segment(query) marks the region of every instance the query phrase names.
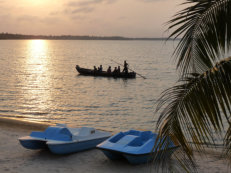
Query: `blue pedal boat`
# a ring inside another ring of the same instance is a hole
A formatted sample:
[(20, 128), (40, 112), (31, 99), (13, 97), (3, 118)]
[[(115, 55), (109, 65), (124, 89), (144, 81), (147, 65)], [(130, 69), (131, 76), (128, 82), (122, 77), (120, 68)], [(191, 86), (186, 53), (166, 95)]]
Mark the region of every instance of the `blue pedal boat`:
[[(150, 131), (145, 131), (129, 130), (131, 131), (121, 132), (111, 137), (102, 143), (98, 145), (97, 146), (98, 149), (102, 150), (105, 155), (110, 159), (113, 160), (123, 158), (127, 159), (131, 164), (139, 164), (146, 163), (152, 160), (153, 158), (153, 150), (156, 140), (157, 136), (158, 135)], [(175, 146), (172, 141), (168, 141), (168, 147), (167, 151), (164, 151), (167, 157), (170, 157), (173, 152), (179, 147)], [(159, 155), (159, 153), (163, 154), (163, 149), (161, 149), (157, 151)], [(159, 157), (158, 155), (156, 156)]]
[(93, 148), (97, 145), (105, 140), (111, 136), (111, 133), (103, 131), (88, 127), (74, 128), (68, 128), (64, 125), (63, 124), (59, 125), (53, 126), (48, 127), (44, 132), (33, 132), (28, 136), (23, 137), (19, 138), (19, 141), (21, 145), (25, 148), (30, 149), (43, 149), (48, 148), (52, 153), (59, 154), (68, 154)]

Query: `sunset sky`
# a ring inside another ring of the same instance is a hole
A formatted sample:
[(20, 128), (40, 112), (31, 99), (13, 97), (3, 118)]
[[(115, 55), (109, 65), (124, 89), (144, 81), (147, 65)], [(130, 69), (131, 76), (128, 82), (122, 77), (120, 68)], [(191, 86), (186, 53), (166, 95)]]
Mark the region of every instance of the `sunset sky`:
[(164, 32), (167, 28), (165, 24), (176, 12), (182, 8), (182, 6), (178, 6), (185, 0), (0, 0), (0, 32), (18, 33), (22, 34), (65, 35), (83, 35), (106, 36), (144, 37), (163, 37), (169, 34)]

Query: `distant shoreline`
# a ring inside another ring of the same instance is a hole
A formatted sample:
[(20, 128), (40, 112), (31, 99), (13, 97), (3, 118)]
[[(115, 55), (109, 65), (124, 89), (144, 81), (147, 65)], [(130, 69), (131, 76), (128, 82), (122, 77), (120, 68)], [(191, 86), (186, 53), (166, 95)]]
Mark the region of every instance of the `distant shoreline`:
[[(51, 40), (135, 40), (160, 41), (164, 41), (168, 39), (166, 38), (133, 38), (117, 36), (83, 36), (65, 35), (28, 35), (18, 34), (4, 33), (0, 33), (0, 40), (21, 40), (34, 39)], [(175, 40), (171, 38), (167, 40)], [(177, 38), (176, 40), (178, 40)]]

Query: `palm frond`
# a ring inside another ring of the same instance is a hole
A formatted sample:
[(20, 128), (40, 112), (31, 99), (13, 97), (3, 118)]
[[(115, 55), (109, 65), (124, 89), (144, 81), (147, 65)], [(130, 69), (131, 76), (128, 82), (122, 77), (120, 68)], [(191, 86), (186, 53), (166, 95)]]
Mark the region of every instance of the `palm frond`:
[[(189, 161), (188, 164), (193, 164), (193, 147), (202, 152), (206, 146), (200, 144), (215, 144), (215, 139), (213, 135), (214, 133), (220, 135), (224, 127), (224, 121), (229, 121), (231, 113), (231, 57), (218, 63), (212, 68), (201, 74), (193, 73), (180, 79), (179, 84), (165, 91), (160, 98), (157, 107), (156, 112), (161, 111), (161, 113), (157, 123), (157, 127), (159, 130), (159, 135), (158, 139), (162, 139), (164, 140), (155, 147), (156, 151), (165, 143), (168, 135), (176, 144), (180, 145), (183, 151), (186, 155)], [(231, 146), (231, 128), (226, 132), (227, 146)]]
[(173, 19), (167, 23), (170, 25), (169, 29), (177, 28), (169, 37), (177, 38), (183, 34), (183, 36), (178, 45), (174, 53), (177, 59), (177, 66), (181, 71), (182, 75), (190, 73), (201, 73), (208, 70), (214, 66), (216, 62), (218, 62), (220, 58), (229, 47), (231, 39), (231, 0), (187, 0), (185, 4), (190, 6), (181, 11), (175, 15)]

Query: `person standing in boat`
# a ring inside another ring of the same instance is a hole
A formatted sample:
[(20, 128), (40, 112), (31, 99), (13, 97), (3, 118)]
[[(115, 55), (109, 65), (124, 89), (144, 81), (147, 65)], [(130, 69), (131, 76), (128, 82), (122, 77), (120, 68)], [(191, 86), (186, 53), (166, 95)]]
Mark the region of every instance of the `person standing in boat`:
[(125, 59), (124, 63), (124, 67), (123, 72), (126, 74), (128, 74), (128, 64)]
[(111, 66), (109, 66), (107, 70), (107, 73), (111, 73)]

